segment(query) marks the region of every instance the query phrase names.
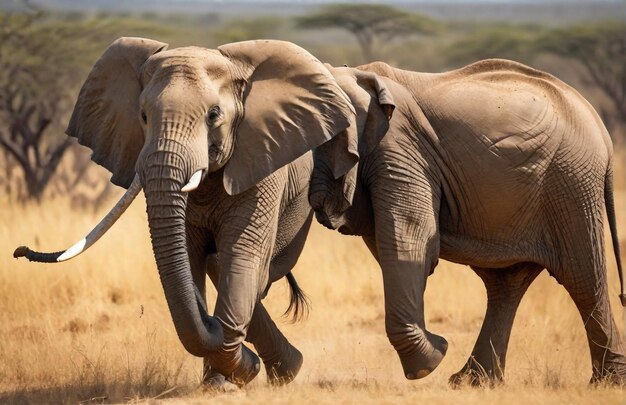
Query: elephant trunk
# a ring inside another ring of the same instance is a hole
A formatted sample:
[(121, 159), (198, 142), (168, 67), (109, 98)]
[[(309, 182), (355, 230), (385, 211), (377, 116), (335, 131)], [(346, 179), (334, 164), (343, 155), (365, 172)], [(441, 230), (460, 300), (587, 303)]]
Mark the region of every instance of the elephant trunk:
[(342, 179), (335, 180), (333, 176), (330, 168), (324, 160), (320, 159), (316, 159), (314, 169), (312, 173), (309, 188), (309, 203), (315, 212), (316, 219), (322, 225), (329, 229), (334, 230), (338, 229), (337, 218), (342, 214), (341, 205), (343, 201), (342, 184)]
[(224, 344), (223, 330), (218, 320), (208, 315), (204, 307), (204, 303), (193, 281), (187, 249), (185, 217), (187, 198), (185, 193), (181, 191), (191, 172), (183, 169), (182, 155), (176, 152), (158, 151), (150, 155), (142, 173), (152, 245), (160, 277), (170, 312), (178, 335), (185, 349), (195, 356), (204, 357), (217, 350)]

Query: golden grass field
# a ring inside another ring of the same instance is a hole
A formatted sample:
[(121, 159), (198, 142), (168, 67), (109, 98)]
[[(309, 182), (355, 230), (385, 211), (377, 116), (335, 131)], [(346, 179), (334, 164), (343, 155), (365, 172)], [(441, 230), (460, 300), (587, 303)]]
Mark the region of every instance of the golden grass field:
[[(304, 353), (305, 363), (295, 382), (283, 388), (268, 387), (263, 371), (246, 389), (229, 393), (208, 393), (200, 388), (201, 360), (186, 353), (178, 340), (168, 312), (149, 243), (144, 202), (139, 198), (101, 241), (81, 257), (63, 264), (45, 265), (12, 259), (13, 248), (24, 243), (41, 250), (62, 250), (90, 230), (107, 208), (95, 214), (90, 210), (70, 210), (69, 200), (59, 198), (36, 205), (18, 206), (5, 196), (0, 209), (0, 403), (65, 403), (136, 402), (255, 404), (286, 403), (378, 403), (456, 403), (471, 404), (486, 403), (617, 404), (626, 402), (625, 388), (587, 386), (592, 371), (582, 322), (566, 291), (544, 272), (531, 287), (519, 308), (510, 343), (505, 384), (492, 388), (450, 388), (446, 380), (465, 363), (478, 334), (486, 306), (485, 290), (479, 278), (468, 268), (443, 261), (428, 282), (426, 294), (426, 318), (429, 329), (449, 340), (448, 355), (434, 373), (420, 381), (405, 381), (398, 358), (384, 333), (382, 283), (379, 269), (359, 238), (345, 237), (314, 225), (304, 252), (294, 272), (313, 303), (309, 319), (295, 325), (280, 317), (289, 299), (285, 281), (276, 283), (265, 302), (288, 338)], [(618, 155), (616, 202), (622, 251), (626, 252), (626, 153)], [(608, 252), (611, 306), (623, 333), (626, 319), (618, 300), (619, 285), (612, 248)], [(210, 302), (215, 299), (215, 290), (209, 290)]]

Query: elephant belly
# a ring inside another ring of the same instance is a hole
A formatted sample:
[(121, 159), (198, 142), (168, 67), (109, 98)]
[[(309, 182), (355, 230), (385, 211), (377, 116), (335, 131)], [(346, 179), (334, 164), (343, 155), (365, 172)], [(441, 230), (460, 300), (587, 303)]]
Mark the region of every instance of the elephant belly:
[(505, 268), (521, 262), (531, 262), (541, 264), (547, 262), (543, 254), (545, 245), (538, 241), (532, 239), (512, 240), (514, 239), (485, 240), (447, 232), (442, 232), (440, 236), (440, 257), (445, 260), (461, 264), (484, 268)]
[(545, 263), (549, 254), (546, 249), (549, 232), (546, 228), (547, 223), (542, 207), (541, 189), (529, 185), (517, 184), (517, 188), (526, 191), (514, 196), (506, 190), (516, 183), (512, 182), (507, 186), (502, 186), (500, 191), (486, 190), (484, 185), (478, 185), (474, 189), (464, 188), (462, 194), (465, 198), (457, 199), (453, 208), (445, 199), (439, 214), (440, 234), (440, 257), (448, 261), (485, 268), (500, 268), (523, 262)]
[(269, 279), (270, 283), (280, 279), (290, 272), (297, 261), (302, 250), (311, 224), (312, 214), (312, 210), (308, 202), (308, 188), (306, 188), (288, 204), (280, 215), (276, 240), (271, 262)]

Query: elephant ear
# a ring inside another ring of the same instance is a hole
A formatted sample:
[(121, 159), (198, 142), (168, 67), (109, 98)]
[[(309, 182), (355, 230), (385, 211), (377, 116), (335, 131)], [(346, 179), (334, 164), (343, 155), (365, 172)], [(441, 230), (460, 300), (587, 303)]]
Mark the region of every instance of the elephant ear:
[(335, 138), (321, 146), (314, 151), (315, 164), (319, 165), (320, 161), (331, 170), (334, 178), (342, 182), (343, 202), (342, 210), (347, 209), (352, 203), (357, 180), (357, 164), (360, 159), (373, 151), (387, 132), (395, 106), (392, 94), (379, 76), (351, 68), (334, 68), (329, 66), (329, 70), (341, 87), (349, 97), (357, 113), (356, 122)]
[(313, 150), (314, 166), (322, 165), (329, 169), (336, 181), (340, 179), (343, 195), (342, 212), (351, 205), (356, 188), (357, 170), (356, 170), (359, 159), (357, 130), (356, 120), (353, 119), (350, 126), (340, 133), (330, 141), (325, 143)]
[[(382, 78), (372, 73), (354, 70), (355, 82), (350, 84), (348, 89), (344, 88), (351, 98), (357, 110), (357, 116), (362, 119), (356, 119), (359, 123), (359, 151), (362, 156), (366, 156), (373, 151), (380, 142), (387, 132), (391, 118), (395, 109), (395, 103), (392, 94), (385, 84)], [(366, 92), (358, 91), (355, 84)]]
[(322, 63), (305, 50), (292, 43), (281, 41), (257, 40), (230, 44), (219, 47), (219, 51), (241, 69), (246, 84), (243, 97), (244, 116), (236, 131), (236, 145), (224, 171), (224, 186), (229, 195), (237, 194), (251, 187), (270, 174), (339, 134), (349, 126), (355, 112), (348, 98)]
[(148, 39), (123, 37), (113, 42), (96, 62), (81, 89), (70, 120), (66, 133), (78, 139), (79, 143), (93, 150), (92, 160), (112, 172), (111, 182), (125, 188), (130, 186), (135, 174), (135, 163), (144, 143), (144, 137), (139, 118), (140, 111), (139, 98), (141, 91), (139, 76), (141, 67), (150, 56), (167, 48), (167, 44)]
[(392, 94), (380, 77), (372, 73), (359, 71), (352, 68), (329, 68), (331, 72), (341, 87), (349, 97), (357, 113), (356, 124), (347, 129), (343, 135), (348, 138), (348, 141), (339, 136), (323, 146), (328, 164), (332, 168), (335, 179), (345, 175), (360, 159), (373, 151), (387, 132), (395, 107), (395, 103)]

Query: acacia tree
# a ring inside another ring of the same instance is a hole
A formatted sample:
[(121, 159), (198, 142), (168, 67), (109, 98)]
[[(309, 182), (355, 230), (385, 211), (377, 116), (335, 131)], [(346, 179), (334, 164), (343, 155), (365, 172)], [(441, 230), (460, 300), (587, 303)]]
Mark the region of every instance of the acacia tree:
[(59, 121), (69, 110), (74, 90), (74, 81), (82, 74), (77, 74), (84, 66), (79, 59), (88, 48), (86, 44), (93, 36), (85, 25), (47, 21), (43, 13), (34, 11), (0, 14), (0, 111), (0, 146), (5, 154), (6, 176), (15, 164), (22, 173), (25, 183), (24, 198), (40, 200), (63, 156), (71, 145), (70, 139), (62, 134), (62, 130), (50, 131), (54, 127), (60, 125)]
[(422, 15), (405, 12), (390, 6), (382, 5), (358, 4), (340, 4), (327, 6), (314, 14), (300, 17), (296, 20), (299, 27), (304, 28), (337, 28), (349, 30), (355, 37), (360, 47), (365, 63), (374, 60), (374, 49), (377, 43), (391, 40), (395, 38), (419, 34), (433, 34), (439, 26), (436, 22)]

